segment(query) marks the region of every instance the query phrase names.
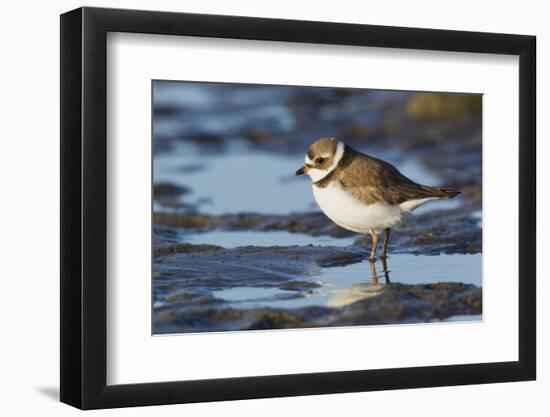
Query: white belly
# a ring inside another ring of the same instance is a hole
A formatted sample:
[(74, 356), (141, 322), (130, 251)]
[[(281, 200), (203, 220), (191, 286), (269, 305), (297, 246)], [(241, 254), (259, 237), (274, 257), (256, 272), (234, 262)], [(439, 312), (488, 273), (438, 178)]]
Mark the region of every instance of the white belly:
[(398, 205), (389, 205), (380, 203), (376, 203), (371, 205), (365, 205), (342, 189), (340, 185), (336, 184), (321, 188), (313, 186), (314, 197), (324, 214), (341, 227), (359, 233), (366, 233), (373, 229), (380, 230), (391, 227), (400, 222), (405, 211)]

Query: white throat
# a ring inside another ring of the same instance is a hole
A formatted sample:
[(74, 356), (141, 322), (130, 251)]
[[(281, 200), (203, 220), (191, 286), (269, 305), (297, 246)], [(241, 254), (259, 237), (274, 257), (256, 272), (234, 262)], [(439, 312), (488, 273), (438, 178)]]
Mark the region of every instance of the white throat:
[[(311, 182), (316, 182), (321, 180), (324, 178), (334, 170), (342, 158), (344, 153), (345, 148), (345, 144), (339, 140), (333, 162), (326, 170), (323, 170), (315, 168), (310, 168), (307, 173), (313, 181)], [(313, 164), (313, 162), (306, 154), (305, 163), (309, 165)]]

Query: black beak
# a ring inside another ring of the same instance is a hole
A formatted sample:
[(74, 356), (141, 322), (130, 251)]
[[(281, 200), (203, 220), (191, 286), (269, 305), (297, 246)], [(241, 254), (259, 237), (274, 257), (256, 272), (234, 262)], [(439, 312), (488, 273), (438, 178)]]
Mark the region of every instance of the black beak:
[(297, 176), (305, 174), (307, 171), (306, 172), (306, 167), (305, 165), (303, 166), (296, 171), (295, 174)]

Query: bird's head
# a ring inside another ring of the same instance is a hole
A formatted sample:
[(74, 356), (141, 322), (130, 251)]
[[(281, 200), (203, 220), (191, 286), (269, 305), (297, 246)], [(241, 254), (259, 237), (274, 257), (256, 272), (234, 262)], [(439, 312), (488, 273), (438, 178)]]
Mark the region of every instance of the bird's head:
[(305, 157), (305, 163), (301, 168), (297, 170), (295, 174), (298, 175), (308, 174), (314, 183), (315, 182), (319, 181), (325, 177), (336, 168), (342, 157), (345, 149), (345, 144), (333, 138), (321, 138), (313, 142), (309, 147)]

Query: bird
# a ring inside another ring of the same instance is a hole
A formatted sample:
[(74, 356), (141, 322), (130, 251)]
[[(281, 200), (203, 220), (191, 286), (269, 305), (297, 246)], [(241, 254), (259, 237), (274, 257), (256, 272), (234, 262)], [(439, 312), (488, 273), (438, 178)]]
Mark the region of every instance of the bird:
[(295, 172), (295, 175), (307, 174), (311, 179), (314, 197), (320, 208), (327, 217), (342, 228), (361, 234), (370, 234), (372, 242), (370, 257), (371, 262), (375, 262), (378, 243), (378, 234), (384, 231), (384, 239), (380, 259), (386, 261), (391, 228), (400, 223), (406, 215), (429, 201), (454, 198), (461, 193), (457, 189), (441, 188), (419, 184), (403, 175), (394, 165), (356, 150), (333, 137), (324, 137), (316, 140), (309, 146), (305, 158), (305, 164)]

